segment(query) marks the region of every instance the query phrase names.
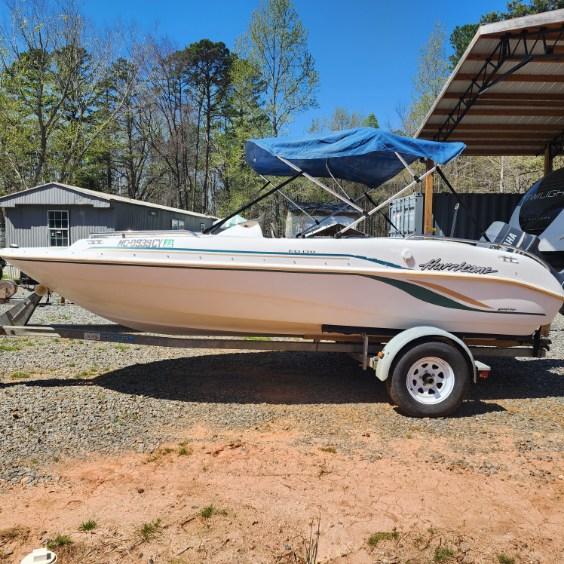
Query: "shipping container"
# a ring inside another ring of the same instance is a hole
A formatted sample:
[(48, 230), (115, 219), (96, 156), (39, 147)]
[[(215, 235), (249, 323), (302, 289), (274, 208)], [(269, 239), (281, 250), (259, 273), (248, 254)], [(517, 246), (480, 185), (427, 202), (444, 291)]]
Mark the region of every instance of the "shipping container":
[(403, 237), (409, 235), (422, 233), (423, 223), (423, 207), (424, 197), (422, 193), (415, 193), (408, 196), (394, 200), (390, 203), (389, 212), (389, 216), (390, 220), (393, 225), (389, 225), (389, 237)]
[[(461, 193), (456, 196), (451, 193), (438, 193), (433, 195), (433, 222), (435, 235), (476, 240), (480, 238), (491, 223), (498, 221), (508, 222), (512, 212), (522, 197), (522, 194), (495, 193)], [(392, 201), (389, 210), (391, 219), (402, 235), (393, 227), (389, 226), (389, 237), (395, 237), (413, 235), (421, 235), (423, 231), (423, 219), (424, 197), (422, 193), (417, 193)]]

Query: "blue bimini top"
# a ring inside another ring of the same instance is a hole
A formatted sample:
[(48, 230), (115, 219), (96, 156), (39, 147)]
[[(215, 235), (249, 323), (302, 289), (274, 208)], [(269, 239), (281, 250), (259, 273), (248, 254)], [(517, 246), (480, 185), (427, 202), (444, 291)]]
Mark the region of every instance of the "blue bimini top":
[(397, 152), (409, 164), (418, 159), (428, 159), (437, 164), (443, 165), (459, 155), (465, 148), (465, 144), (460, 142), (438, 142), (399, 136), (380, 129), (366, 127), (345, 130), (321, 136), (317, 135), (297, 138), (269, 138), (249, 140), (246, 144), (246, 161), (257, 173), (275, 176), (294, 176), (296, 171), (280, 160), (278, 156), (285, 158), (304, 172), (316, 177), (333, 177), (362, 183), (370, 187), (376, 187), (392, 178), (405, 167), (395, 154)]

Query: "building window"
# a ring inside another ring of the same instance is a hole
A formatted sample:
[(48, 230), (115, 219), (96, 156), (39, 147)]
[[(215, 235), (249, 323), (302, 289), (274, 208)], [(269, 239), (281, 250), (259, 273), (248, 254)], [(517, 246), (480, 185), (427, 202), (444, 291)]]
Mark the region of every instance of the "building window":
[(69, 245), (69, 210), (49, 210), (48, 216), (49, 242), (50, 246), (60, 247)]
[(172, 230), (183, 230), (185, 227), (185, 223), (183, 219), (173, 218), (171, 221), (171, 226)]

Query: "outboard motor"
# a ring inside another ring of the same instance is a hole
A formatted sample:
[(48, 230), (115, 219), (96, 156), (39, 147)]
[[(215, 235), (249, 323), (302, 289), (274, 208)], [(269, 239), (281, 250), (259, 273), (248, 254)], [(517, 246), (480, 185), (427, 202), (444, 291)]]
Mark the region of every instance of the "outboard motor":
[[(510, 245), (537, 255), (547, 263), (564, 289), (564, 167), (549, 174), (535, 183), (523, 197), (515, 209), (508, 224), (501, 222), (493, 222), (484, 234), (489, 242)], [(564, 314), (564, 306), (560, 313)]]
[(535, 183), (522, 199), (514, 211), (509, 223), (512, 227), (520, 229), (529, 234), (539, 237), (539, 250), (544, 260), (550, 264), (555, 270), (560, 271), (564, 270), (564, 167), (549, 174)]
[(491, 224), (486, 231), (482, 240), (486, 240), (492, 243), (496, 243), (502, 245), (509, 245), (537, 255), (542, 256), (539, 250), (541, 240), (537, 236), (526, 233), (520, 229), (504, 222), (500, 221), (496, 221)]
[[(537, 236), (525, 232), (504, 222), (496, 221), (490, 225), (481, 240), (496, 244), (512, 246), (522, 250), (536, 255), (547, 263), (552, 273), (557, 279), (564, 290), (564, 270), (557, 271), (551, 264), (547, 262), (544, 253), (540, 252), (539, 248), (542, 240)], [(564, 315), (564, 304), (560, 310), (560, 314)]]

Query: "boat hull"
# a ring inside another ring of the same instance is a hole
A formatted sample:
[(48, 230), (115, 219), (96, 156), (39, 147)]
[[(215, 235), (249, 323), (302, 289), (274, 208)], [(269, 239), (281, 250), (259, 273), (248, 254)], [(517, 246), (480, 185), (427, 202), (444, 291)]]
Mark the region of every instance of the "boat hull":
[(420, 271), (400, 272), (388, 269), (333, 268), (330, 272), (306, 266), (277, 264), (196, 264), (181, 260), (152, 262), (145, 256), (129, 260), (116, 258), (106, 262), (102, 257), (84, 259), (72, 258), (11, 257), (10, 261), (38, 281), (95, 313), (112, 321), (138, 330), (174, 334), (223, 332), (241, 334), (287, 335), (313, 336), (323, 334), (327, 325), (353, 329), (358, 327), (400, 330), (420, 325), (433, 325), (454, 333), (502, 335), (529, 335), (538, 327), (551, 322), (562, 302), (555, 293), (541, 291), (533, 286), (504, 282), (497, 277), (453, 275)]

